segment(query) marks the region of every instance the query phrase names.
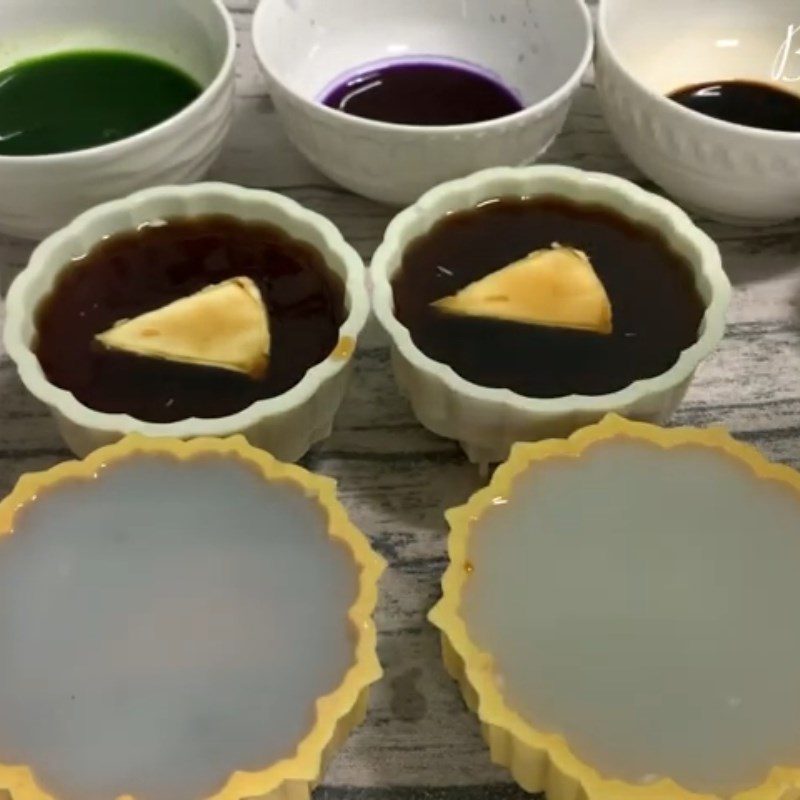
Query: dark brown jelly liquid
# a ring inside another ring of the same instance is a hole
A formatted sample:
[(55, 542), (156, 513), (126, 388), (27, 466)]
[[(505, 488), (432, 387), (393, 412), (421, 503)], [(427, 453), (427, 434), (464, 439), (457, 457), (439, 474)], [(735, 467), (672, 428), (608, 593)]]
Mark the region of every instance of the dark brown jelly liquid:
[(670, 99), (696, 112), (727, 122), (750, 127), (783, 132), (800, 132), (800, 96), (770, 85), (742, 80), (713, 82), (694, 85), (677, 90), (669, 95)]
[(428, 126), (447, 126), (488, 121), (520, 111), (523, 107), (520, 101), (508, 88), (475, 67), (448, 60), (426, 62), (420, 61), (397, 60), (386, 64), (367, 67), (356, 75), (346, 78), (323, 96), (323, 104), (352, 115), (388, 123)]
[[(688, 264), (670, 249), (660, 233), (600, 207), (576, 205), (556, 198), (500, 198), (468, 211), (451, 214), (409, 245), (393, 282), (396, 317), (408, 328), (417, 347), (434, 360), (445, 363), (470, 382), (487, 387), (506, 388), (533, 398), (555, 398), (573, 394), (600, 395), (620, 390), (636, 380), (656, 376), (673, 367), (681, 351), (695, 343), (705, 310)], [(451, 294), (535, 250), (549, 247), (555, 242), (586, 251), (609, 296), (613, 312), (613, 334), (605, 335), (488, 319), (462, 317), (432, 308), (430, 303)]]
[[(280, 395), (298, 383), (309, 369), (326, 358), (336, 347), (345, 313), (343, 283), (327, 267), (320, 252), (269, 224), (242, 222), (228, 216), (208, 216), (189, 219), (177, 219), (112, 236), (63, 273), (50, 296), (39, 307), (36, 320), (38, 334), (34, 349), (46, 375), (53, 384), (73, 393), (80, 402), (100, 412), (125, 413), (144, 421), (167, 423), (191, 417), (216, 418), (239, 412), (259, 400)], [(266, 376), (260, 381), (226, 370), (179, 364), (107, 350), (93, 339), (119, 320), (133, 317), (236, 276), (248, 276), (258, 285), (269, 311), (272, 351)]]

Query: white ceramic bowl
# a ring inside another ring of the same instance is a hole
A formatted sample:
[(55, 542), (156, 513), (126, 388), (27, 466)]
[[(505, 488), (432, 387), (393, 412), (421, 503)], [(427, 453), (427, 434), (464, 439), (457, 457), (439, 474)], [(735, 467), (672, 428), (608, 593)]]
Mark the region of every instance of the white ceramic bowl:
[(236, 39), (231, 19), (221, 0), (57, 0), (4, 0), (0, 5), (0, 70), (33, 56), (73, 50), (114, 50), (138, 53), (170, 62), (197, 80), (206, 89), (191, 105), (159, 125), (131, 137), (110, 144), (71, 153), (26, 157), (0, 156), (0, 233), (40, 239), (92, 206), (149, 186), (189, 182), (202, 178), (220, 151), (232, 117)]
[[(254, 16), (253, 35), (256, 53), (265, 73), (273, 99), (290, 139), (319, 170), (347, 189), (379, 201), (402, 206), (416, 200), (422, 192), (439, 183), (490, 166), (532, 163), (549, 145), (563, 126), (572, 97), (590, 60), (593, 44), (591, 20), (583, 0), (422, 0), (382, 0), (373, 3), (356, 0), (262, 0)], [(482, 123), (444, 127), (391, 125), (348, 115), (321, 105), (317, 100), (336, 79), (360, 66), (388, 59), (413, 56), (439, 56), (474, 63), (492, 72), (522, 97), (527, 108), (507, 117)]]
[[(5, 346), (28, 390), (49, 407), (69, 448), (80, 457), (100, 446), (112, 443), (130, 433), (184, 439), (207, 436), (245, 435), (251, 443), (286, 461), (296, 461), (315, 443), (327, 437), (344, 394), (353, 363), (350, 356), (370, 311), (363, 262), (329, 220), (276, 193), (208, 182), (186, 187), (163, 187), (142, 191), (125, 199), (111, 202), (84, 213), (68, 226), (49, 237), (34, 252), (29, 263), (12, 284), (6, 300)], [(191, 217), (206, 214), (228, 214), (244, 220), (257, 220), (275, 224), (292, 236), (313, 245), (344, 283), (347, 317), (340, 329), (340, 339), (351, 344), (310, 369), (298, 384), (282, 395), (257, 402), (234, 415), (215, 419), (192, 418), (172, 423), (147, 423), (127, 415), (102, 413), (84, 406), (71, 393), (50, 384), (31, 348), (36, 334), (34, 314), (42, 299), (49, 294), (60, 274), (105, 237), (136, 228), (144, 222), (171, 217)]]
[[(495, 168), (437, 187), (392, 220), (372, 261), (373, 307), (378, 319), (391, 338), (394, 370), (401, 389), (409, 398), (418, 420), (433, 432), (459, 441), (472, 461), (483, 464), (503, 461), (515, 442), (563, 436), (612, 412), (634, 419), (662, 423), (671, 415), (685, 393), (698, 365), (713, 350), (723, 336), (731, 290), (717, 247), (677, 206), (618, 177), (564, 167), (538, 166), (523, 168)], [(505, 389), (481, 387), (460, 377), (451, 367), (427, 357), (413, 342), (408, 329), (396, 319), (391, 281), (409, 244), (450, 212), (473, 208), (485, 200), (502, 196), (531, 197), (539, 195), (553, 195), (589, 204), (599, 204), (661, 231), (670, 246), (688, 260), (696, 276), (696, 286), (707, 307), (697, 342), (683, 352), (671, 370), (653, 378), (637, 381), (617, 392), (600, 396), (573, 396), (551, 399), (531, 399)]]
[(800, 216), (800, 135), (739, 126), (709, 118), (666, 99), (665, 94), (690, 84), (729, 79), (746, 79), (779, 85), (786, 90), (800, 92), (800, 28), (787, 49), (785, 62), (779, 55), (790, 25), (800, 26), (800, 8), (794, 0), (718, 0), (704, 4), (695, 0), (602, 0), (599, 11), (597, 66), (597, 86), (609, 126), (623, 151), (642, 171), (676, 199), (706, 215), (726, 221), (764, 224)]

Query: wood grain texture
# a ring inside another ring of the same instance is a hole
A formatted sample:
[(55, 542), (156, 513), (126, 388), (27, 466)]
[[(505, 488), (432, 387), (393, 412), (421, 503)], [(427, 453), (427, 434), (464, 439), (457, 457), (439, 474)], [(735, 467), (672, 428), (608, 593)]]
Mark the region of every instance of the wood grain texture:
[[(424, 618), (439, 593), (438, 581), (445, 564), (443, 509), (463, 501), (482, 481), (455, 445), (425, 432), (416, 423), (390, 376), (387, 349), (383, 337), (372, 324), (359, 352), (355, 377), (332, 438), (305, 459), (306, 466), (338, 479), (343, 499), (355, 521), (390, 562), (377, 617), (380, 630), (380, 654), (387, 676), (376, 689), (368, 718), (332, 765), (316, 795), (317, 800), (515, 800), (528, 796), (513, 785), (505, 771), (491, 765), (475, 719), (466, 712), (458, 693), (440, 665), (437, 637)], [(767, 229), (737, 229), (701, 220), (697, 222), (719, 242), (736, 288), (729, 331), (719, 351), (703, 365), (675, 423), (724, 426), (780, 461), (800, 467), (800, 222)], [(257, 70), (247, 32), (255, 0), (229, 0), (240, 35), (237, 118), (224, 153), (212, 172), (211, 178), (279, 191), (330, 217), (368, 260), (393, 212), (330, 185), (293, 150), (279, 126)], [(23, 391), (12, 365), (3, 355), (0, 361), (0, 491), (7, 492), (22, 472), (47, 467), (68, 456), (45, 410)], [(543, 161), (615, 173), (646, 185), (609, 137), (589, 79), (581, 89), (564, 132)], [(3, 296), (11, 279), (27, 260), (31, 244), (0, 237), (0, 290)]]

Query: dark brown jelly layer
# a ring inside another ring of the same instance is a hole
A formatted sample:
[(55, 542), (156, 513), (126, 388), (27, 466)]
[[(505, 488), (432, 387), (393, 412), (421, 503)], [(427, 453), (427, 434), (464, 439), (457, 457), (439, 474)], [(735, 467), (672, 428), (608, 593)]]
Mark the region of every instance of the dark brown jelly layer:
[[(105, 413), (127, 413), (140, 420), (165, 423), (192, 417), (217, 418), (239, 412), (259, 400), (278, 396), (296, 385), (310, 368), (327, 358), (336, 346), (345, 315), (343, 282), (327, 268), (321, 253), (270, 224), (244, 222), (222, 215), (170, 220), (111, 237), (63, 272), (53, 291), (37, 308), (35, 350), (46, 376), (53, 384), (73, 393), (86, 406)], [(259, 286), (270, 316), (271, 354), (267, 373), (260, 381), (226, 370), (174, 363), (107, 350), (93, 338), (119, 321), (160, 307), (206, 287), (239, 276), (248, 276)]]
[(734, 80), (698, 84), (679, 89), (669, 95), (670, 99), (696, 112), (724, 121), (740, 125), (768, 130), (788, 132), (800, 132), (800, 96), (773, 86), (753, 81)]
[[(635, 381), (659, 375), (674, 365), (682, 351), (696, 342), (705, 307), (688, 263), (672, 250), (659, 232), (602, 207), (578, 205), (554, 197), (528, 199), (500, 198), (482, 204), (478, 208), (448, 215), (408, 246), (393, 283), (396, 317), (408, 328), (417, 347), (429, 357), (450, 366), (466, 380), (485, 387), (506, 388), (528, 397), (553, 398), (574, 394), (599, 395), (618, 391)], [(555, 242), (585, 251), (608, 292), (613, 312), (613, 334), (605, 335), (496, 320), (458, 316), (430, 307), (432, 302), (449, 295), (537, 249), (548, 248)]]

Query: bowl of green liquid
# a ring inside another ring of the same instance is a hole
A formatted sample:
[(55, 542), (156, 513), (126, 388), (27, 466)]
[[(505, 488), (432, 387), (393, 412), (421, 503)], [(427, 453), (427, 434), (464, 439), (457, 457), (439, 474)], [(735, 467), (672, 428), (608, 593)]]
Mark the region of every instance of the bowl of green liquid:
[(57, 4), (38, 0), (5, 0), (0, 8), (0, 24), (5, 40), (0, 51), (0, 187), (0, 233), (39, 239), (94, 205), (151, 186), (195, 181), (203, 176), (217, 156), (230, 124), (233, 105), (235, 34), (231, 20), (221, 0), (136, 0), (63, 0)]

